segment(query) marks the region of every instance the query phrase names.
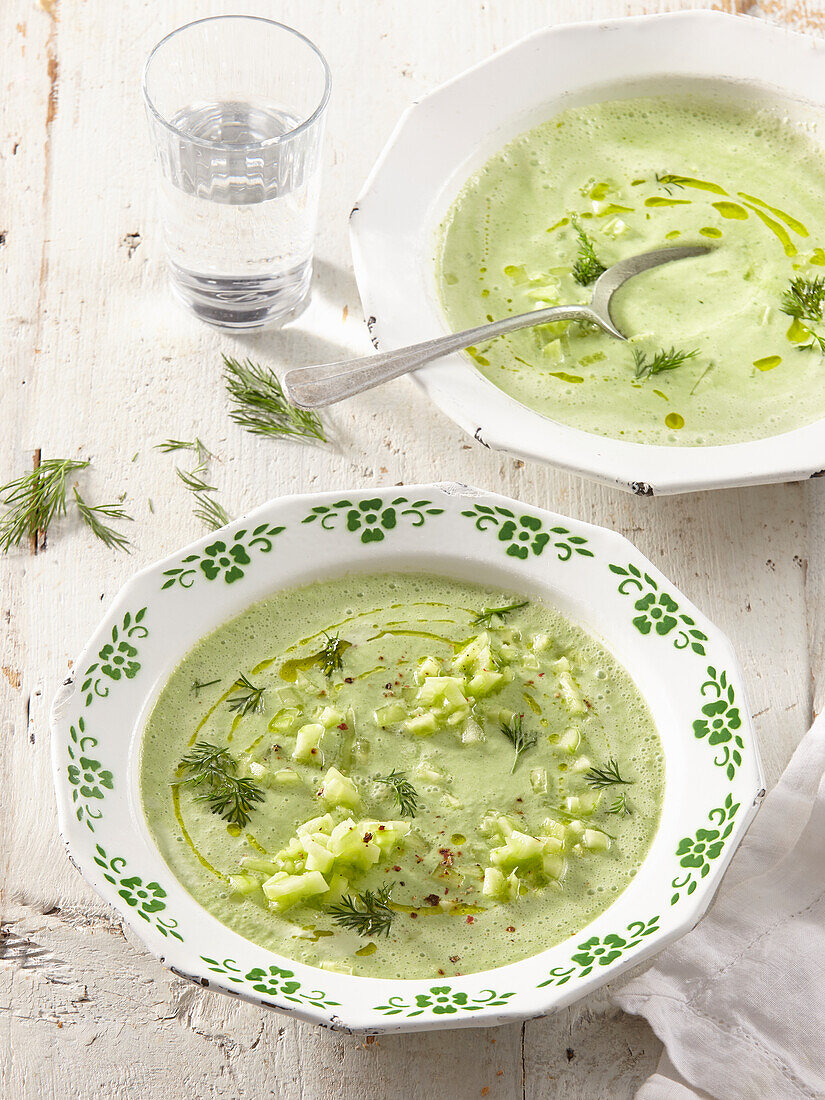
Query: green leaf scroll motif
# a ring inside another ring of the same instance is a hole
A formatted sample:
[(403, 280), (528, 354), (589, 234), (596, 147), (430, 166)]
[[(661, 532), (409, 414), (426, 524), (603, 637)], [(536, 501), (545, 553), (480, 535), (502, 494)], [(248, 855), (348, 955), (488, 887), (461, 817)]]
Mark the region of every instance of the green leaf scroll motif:
[(283, 526), (260, 524), (250, 531), (246, 528), (237, 529), (231, 536), (225, 536), (206, 546), (201, 552), (188, 555), (181, 560), (180, 566), (164, 571), (163, 575), (166, 579), (161, 586), (161, 591), (177, 585), (189, 589), (200, 576), (209, 581), (221, 579), (228, 585), (244, 578), (246, 568), (251, 562), (253, 552), (268, 553), (273, 549), (273, 539), (284, 530)]
[(675, 853), (684, 872), (675, 876), (671, 884), (674, 891), (671, 900), (671, 905), (676, 904), (682, 896), (690, 895), (695, 891), (700, 880), (710, 872), (712, 862), (719, 857), (725, 847), (725, 842), (732, 832), (734, 819), (741, 803), (734, 803), (732, 795), (728, 794), (723, 806), (712, 809), (707, 816), (711, 827), (698, 829), (694, 836), (681, 839)]
[(337, 1007), (340, 1003), (330, 999), (323, 991), (303, 989), (301, 982), (295, 979), (293, 971), (274, 966), (254, 968), (245, 973), (233, 959), (218, 960), (201, 955), (202, 961), (206, 963), (209, 970), (237, 984), (245, 982), (250, 984), (252, 989), (269, 997), (280, 998), (298, 1004), (309, 1004), (317, 1008)]
[(724, 670), (717, 671), (713, 666), (707, 666), (708, 679), (701, 685), (701, 695), (710, 700), (701, 709), (701, 717), (693, 722), (694, 736), (698, 739), (707, 739), (709, 745), (721, 747), (714, 760), (717, 766), (725, 768), (728, 779), (733, 781), (737, 767), (742, 763), (743, 739), (739, 732), (742, 722), (739, 709), (735, 704), (735, 691)]
[(541, 519), (528, 513), (519, 515), (504, 507), (475, 504), (471, 509), (462, 511), (462, 515), (473, 520), (477, 530), (481, 532), (496, 530), (498, 541), (506, 545), (505, 554), (524, 560), (531, 554), (540, 556), (547, 545), (552, 544), (560, 561), (568, 561), (574, 554), (593, 558), (593, 552), (586, 547), (588, 541), (585, 537), (573, 534), (563, 526), (546, 527)]
[(112, 627), (111, 640), (102, 647), (98, 654), (97, 660), (85, 670), (80, 690), (85, 696), (85, 706), (89, 707), (95, 698), (104, 698), (108, 696), (111, 685), (123, 679), (134, 679), (142, 665), (137, 661), (138, 651), (135, 642), (148, 637), (148, 631), (143, 622), (148, 608), (144, 607), (135, 613), (127, 612), (120, 625)]
[(307, 524), (317, 521), (324, 530), (334, 530), (341, 519), (345, 520), (345, 529), (359, 536), (361, 543), (380, 542), (391, 532), (404, 523), (410, 523), (414, 527), (421, 527), (426, 521), (428, 516), (442, 515), (444, 510), (434, 506), (431, 500), (409, 501), (407, 497), (399, 496), (387, 503), (380, 498), (368, 498), (357, 500), (342, 499), (328, 506), (315, 506), (301, 522)]
[(165, 937), (171, 936), (183, 942), (183, 937), (177, 930), (177, 921), (171, 917), (159, 915), (166, 910), (166, 891), (155, 881), (144, 883), (140, 877), (126, 873), (126, 860), (121, 857), (109, 857), (101, 845), (96, 845), (95, 863), (103, 869), (105, 879), (116, 887), (118, 894), (137, 915), (156, 928), (159, 933)]
[(438, 985), (430, 988), (427, 993), (416, 995), (412, 998), (402, 995), (389, 997), (386, 1004), (374, 1006), (374, 1010), (388, 1016), (403, 1015), (408, 1018), (416, 1017), (428, 1012), (434, 1015), (450, 1015), (462, 1012), (478, 1011), (490, 1007), (506, 1005), (516, 992), (499, 993), (488, 989), (482, 990), (473, 995), (460, 991), (454, 991), (450, 985)]
[(632, 620), (635, 627), (643, 635), (655, 634), (661, 636), (669, 635), (675, 630), (672, 643), (676, 649), (689, 649), (700, 655), (705, 655), (706, 634), (699, 630), (692, 618), (680, 611), (677, 601), (669, 594), (661, 590), (657, 582), (648, 574), (642, 572), (631, 563), (626, 566), (609, 564), (610, 571), (623, 578), (617, 589), (621, 595), (637, 595), (633, 608), (639, 613)]
[(86, 824), (90, 831), (94, 832), (94, 822), (103, 817), (102, 806), (98, 804), (105, 798), (105, 791), (113, 789), (113, 777), (111, 772), (103, 768), (101, 762), (90, 754), (98, 745), (97, 739), (86, 733), (85, 719), (81, 716), (75, 725), (70, 726), (70, 737), (67, 747), (68, 762), (67, 769), (68, 780), (72, 788), (72, 797), (77, 820)]
[(546, 979), (538, 984), (537, 988), (542, 988), (549, 985), (562, 986), (573, 978), (583, 978), (590, 974), (595, 966), (607, 966), (639, 945), (644, 938), (659, 930), (659, 916), (657, 915), (644, 922), (631, 922), (623, 935), (613, 933), (601, 938), (592, 937), (577, 945), (577, 952), (571, 956), (571, 966), (553, 968)]

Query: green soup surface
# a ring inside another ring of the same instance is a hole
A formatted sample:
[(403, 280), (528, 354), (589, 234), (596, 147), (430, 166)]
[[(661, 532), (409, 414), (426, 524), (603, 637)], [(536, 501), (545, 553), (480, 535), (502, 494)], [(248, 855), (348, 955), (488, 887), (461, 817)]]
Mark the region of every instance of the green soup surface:
[[(808, 135), (764, 109), (746, 108), (728, 100), (683, 96), (610, 100), (568, 110), (517, 137), (467, 180), (441, 228), (437, 263), (440, 291), (447, 320), (457, 330), (549, 305), (589, 301), (596, 267), (582, 266), (581, 232), (603, 268), (631, 255), (675, 244), (713, 244), (710, 254), (673, 263), (634, 277), (614, 298), (614, 320), (630, 339), (626, 344), (578, 322), (542, 325), (501, 337), (469, 350), (477, 368), (494, 384), (526, 406), (578, 429), (627, 441), (665, 445), (732, 444), (787, 432), (825, 416), (825, 377), (822, 273), (825, 262), (825, 159)], [(656, 355), (674, 350), (691, 354), (669, 370)], [(803, 302), (787, 300), (793, 280), (802, 280)]]
[(219, 920), (254, 942), (312, 966), (376, 977), (420, 978), (476, 972), (533, 955), (579, 931), (615, 900), (639, 869), (658, 826), (664, 783), (663, 752), (650, 712), (629, 674), (601, 644), (544, 602), (435, 575), (399, 574), (350, 575), (275, 594), (253, 606), (196, 644), (164, 686), (145, 728), (140, 765), (141, 798), (152, 836), (177, 879)]

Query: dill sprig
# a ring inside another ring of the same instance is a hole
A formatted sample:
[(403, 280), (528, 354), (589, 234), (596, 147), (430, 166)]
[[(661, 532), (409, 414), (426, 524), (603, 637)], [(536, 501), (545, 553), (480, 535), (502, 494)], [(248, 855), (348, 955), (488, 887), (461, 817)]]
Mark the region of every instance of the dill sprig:
[(225, 368), (224, 377), (227, 390), (235, 406), (230, 413), (232, 419), (242, 427), (254, 434), (328, 441), (323, 425), (318, 415), (311, 411), (298, 409), (289, 402), (279, 381), (273, 371), (247, 359), (241, 362), (224, 354), (223, 359)]
[(194, 441), (186, 441), (170, 439), (164, 441), (155, 447), (165, 453), (175, 452), (181, 450), (191, 450), (195, 452), (197, 457), (197, 469), (204, 469), (208, 461), (214, 456), (197, 436)]
[(607, 268), (599, 261), (593, 244), (581, 227), (577, 217), (571, 216), (571, 223), (576, 232), (578, 239), (578, 252), (571, 272), (574, 280), (582, 286), (588, 286), (596, 280)]
[(513, 744), (515, 751), (511, 774), (513, 774), (522, 754), (537, 744), (537, 733), (523, 730), (523, 715), (515, 715), (511, 723), (500, 722), (501, 731)]
[(211, 686), (220, 682), (219, 678), (214, 680), (205, 682), (193, 681), (192, 688), (193, 693), (197, 696), (202, 689)]
[(45, 459), (34, 469), (0, 487), (0, 500), (7, 510), (0, 520), (0, 551), (5, 553), (13, 546), (18, 546), (26, 537), (36, 537), (39, 532), (45, 532), (54, 519), (66, 514), (66, 480), (71, 473), (88, 467), (89, 461), (65, 459)]
[(663, 174), (656, 173), (655, 178), (658, 184), (666, 191), (668, 195), (672, 195), (672, 189), (675, 187), (681, 190), (684, 190), (684, 184), (680, 182), (684, 177), (677, 175), (667, 173)]
[(812, 349), (815, 345), (825, 354), (825, 337), (812, 330), (809, 325), (822, 321), (825, 308), (825, 276), (820, 276), (810, 279), (799, 276), (792, 280), (782, 299), (781, 311), (804, 324), (811, 336), (810, 342), (799, 346), (805, 350)]
[(502, 616), (522, 608), (529, 605), (529, 601), (526, 600), (519, 603), (497, 607), (484, 607), (480, 613), (471, 621), (471, 625), (483, 625), (490, 628), (493, 624), (492, 621), (494, 616)]
[(397, 802), (401, 816), (415, 817), (418, 806), (418, 796), (415, 788), (406, 778), (406, 772), (394, 770), (386, 776), (377, 778), (377, 782), (389, 786), (393, 793)]
[(342, 670), (342, 658), (344, 652), (350, 643), (341, 640), (338, 634), (331, 636), (325, 632), (326, 643), (318, 656), (320, 666), (325, 675), (331, 677), (334, 671)]
[(649, 359), (646, 353), (636, 346), (633, 350), (636, 380), (644, 380), (654, 375), (675, 369), (698, 354), (698, 350), (694, 349), (689, 351), (680, 350), (673, 347), (669, 350), (661, 349)]
[(618, 816), (628, 816), (632, 813), (627, 801), (627, 796), (625, 792), (620, 792), (607, 810), (606, 812)]
[(620, 775), (618, 763), (614, 758), (610, 758), (604, 767), (592, 767), (583, 775), (586, 781), (593, 789), (603, 789), (617, 784), (626, 785), (632, 784), (632, 780), (625, 779)]
[(224, 507), (213, 498), (202, 493), (198, 498), (198, 502), (193, 509), (193, 514), (203, 522), (211, 530), (217, 530), (230, 522), (230, 518)]
[(385, 884), (376, 891), (367, 890), (360, 894), (344, 896), (339, 903), (329, 907), (327, 911), (338, 925), (356, 932), (361, 936), (380, 935), (388, 936), (395, 914), (389, 906), (392, 884)]
[(238, 712), (242, 718), (250, 712), (257, 713), (263, 709), (265, 688), (253, 685), (245, 675), (241, 674), (237, 679), (238, 690), (227, 699), (230, 710)]
[(196, 800), (208, 803), (211, 811), (230, 823), (244, 828), (249, 822), (251, 809), (264, 798), (263, 790), (251, 779), (237, 777), (237, 763), (228, 750), (205, 742), (197, 742), (188, 754), (182, 758), (179, 767), (187, 776), (182, 782), (188, 785), (205, 788)]
[(130, 553), (131, 542), (125, 536), (106, 524), (103, 518), (133, 521), (133, 517), (125, 512), (121, 503), (106, 505), (87, 505), (75, 486), (73, 490), (76, 505), (81, 519), (97, 538), (101, 540), (107, 547)]

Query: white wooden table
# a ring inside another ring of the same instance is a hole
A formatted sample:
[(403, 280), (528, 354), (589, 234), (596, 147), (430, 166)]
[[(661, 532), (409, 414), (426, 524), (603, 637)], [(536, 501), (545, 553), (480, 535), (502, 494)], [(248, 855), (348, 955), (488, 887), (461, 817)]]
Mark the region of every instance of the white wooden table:
[[(371, 1042), (335, 1034), (194, 988), (163, 970), (74, 872), (58, 839), (49, 760), (48, 711), (51, 697), (104, 608), (130, 572), (200, 534), (188, 495), (155, 442), (199, 435), (221, 459), (213, 468), (222, 499), (234, 515), (280, 493), (452, 479), (489, 488), (616, 529), (628, 536), (732, 637), (746, 671), (768, 778), (773, 784), (810, 720), (825, 683), (823, 659), (825, 492), (824, 481), (652, 500), (632, 497), (481, 448), (437, 412), (405, 379), (339, 406), (332, 414), (337, 445), (327, 451), (256, 439), (229, 422), (219, 353), (248, 354), (279, 369), (369, 350), (349, 259), (346, 218), (352, 201), (401, 110), (412, 98), (545, 22), (702, 6), (735, 10), (825, 32), (825, 2), (626, 3), (619, 0), (278, 0), (1, 0), (0, 16), (0, 483), (31, 465), (33, 455), (92, 458), (82, 483), (94, 501), (126, 494), (137, 546), (131, 558), (110, 553), (71, 521), (53, 528), (44, 551), (0, 558), (0, 1096), (6, 1098), (322, 1098), (625, 1098), (653, 1068), (661, 1045), (642, 1020), (622, 1015), (602, 993), (544, 1020), (500, 1028), (382, 1038)], [(235, 341), (199, 325), (172, 303), (164, 285), (149, 147), (138, 88), (142, 59), (159, 36), (192, 18), (234, 10), (274, 17), (303, 29), (327, 54), (335, 78), (312, 307), (288, 330)]]

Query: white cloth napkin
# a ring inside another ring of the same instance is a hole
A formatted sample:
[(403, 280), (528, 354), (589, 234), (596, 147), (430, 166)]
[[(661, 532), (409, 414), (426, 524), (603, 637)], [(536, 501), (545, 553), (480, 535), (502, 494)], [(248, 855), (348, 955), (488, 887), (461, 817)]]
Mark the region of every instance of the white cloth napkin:
[(651, 968), (611, 994), (624, 1011), (645, 1016), (667, 1049), (655, 1072), (639, 1089), (635, 1100), (822, 1100), (825, 1088), (825, 715), (817, 719), (799, 746), (776, 788), (771, 792), (733, 860), (711, 910), (694, 930), (657, 956)]

